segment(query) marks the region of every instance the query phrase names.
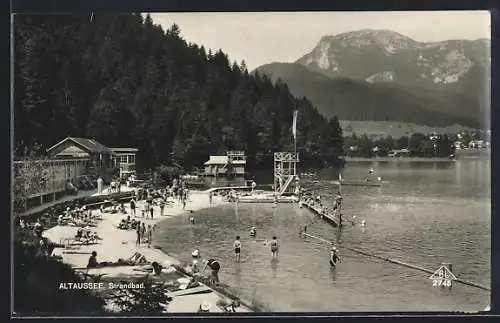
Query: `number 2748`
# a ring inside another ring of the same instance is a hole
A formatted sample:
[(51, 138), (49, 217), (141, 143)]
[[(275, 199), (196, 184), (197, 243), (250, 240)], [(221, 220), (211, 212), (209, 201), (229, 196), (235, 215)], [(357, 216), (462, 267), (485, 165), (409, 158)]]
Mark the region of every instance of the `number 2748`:
[(450, 287), (451, 285), (451, 281), (449, 280), (445, 280), (435, 279), (437, 280), (433, 280), (433, 286), (441, 286)]

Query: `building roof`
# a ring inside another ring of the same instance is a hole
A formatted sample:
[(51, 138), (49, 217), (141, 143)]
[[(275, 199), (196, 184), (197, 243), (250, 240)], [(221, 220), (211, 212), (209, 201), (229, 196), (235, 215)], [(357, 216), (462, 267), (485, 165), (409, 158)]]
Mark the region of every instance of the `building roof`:
[(76, 146), (70, 146), (60, 151), (62, 152), (57, 153), (56, 156), (64, 156), (83, 157), (89, 157), (89, 153), (88, 153), (84, 150)]
[[(204, 165), (223, 165), (227, 164), (229, 160), (228, 156), (210, 156), (210, 158), (206, 163), (205, 161)], [(243, 160), (234, 160), (230, 163), (236, 165), (245, 165), (247, 161)]]
[(138, 148), (110, 148), (113, 152), (117, 153), (138, 152)]
[(83, 138), (72, 137), (68, 137), (46, 150), (49, 152), (58, 146), (64, 143), (64, 142), (71, 141), (77, 145), (78, 146), (82, 147), (88, 151), (86, 152), (95, 153), (102, 153), (113, 154), (112, 150), (100, 143), (93, 139)]
[(222, 164), (223, 165), (228, 163), (228, 156), (210, 156), (210, 158), (206, 163), (205, 161), (204, 165), (218, 165)]

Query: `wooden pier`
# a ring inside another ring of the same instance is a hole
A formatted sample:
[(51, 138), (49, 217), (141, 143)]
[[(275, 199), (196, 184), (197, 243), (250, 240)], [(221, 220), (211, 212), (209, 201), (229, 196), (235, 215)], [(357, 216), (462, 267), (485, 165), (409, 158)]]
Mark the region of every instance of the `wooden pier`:
[(205, 192), (211, 192), (213, 193), (221, 191), (228, 191), (233, 190), (237, 191), (238, 190), (251, 191), (253, 187), (249, 186), (229, 186), (227, 187), (217, 187), (209, 189)]
[[(275, 199), (271, 197), (267, 198), (254, 198), (251, 196), (241, 196), (243, 197), (239, 197), (239, 203), (275, 203)], [(276, 201), (278, 203), (297, 203), (298, 201), (292, 198), (277, 198)]]
[(304, 202), (300, 202), (302, 206), (310, 210), (314, 215), (318, 216), (325, 221), (332, 225), (332, 226), (337, 227), (340, 225), (340, 219), (336, 216), (331, 215), (327, 214), (324, 214), (321, 209), (314, 206), (310, 204)]

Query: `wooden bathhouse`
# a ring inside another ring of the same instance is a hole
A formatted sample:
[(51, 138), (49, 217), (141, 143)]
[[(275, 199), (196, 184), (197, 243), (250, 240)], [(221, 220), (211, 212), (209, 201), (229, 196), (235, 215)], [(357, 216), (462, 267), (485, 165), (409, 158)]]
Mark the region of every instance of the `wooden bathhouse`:
[(87, 161), (85, 165), (89, 173), (94, 173), (99, 176), (110, 177), (116, 169), (114, 163), (113, 156), (114, 158), (114, 152), (109, 148), (93, 139), (87, 138), (67, 137), (58, 143), (47, 149), (49, 156), (56, 159), (71, 159), (75, 160), (80, 159), (86, 159)]
[(205, 170), (204, 173), (205, 176), (215, 176), (238, 177), (242, 177), (245, 175), (246, 157), (244, 151), (227, 151), (226, 155), (218, 156), (210, 156), (210, 159), (204, 163)]

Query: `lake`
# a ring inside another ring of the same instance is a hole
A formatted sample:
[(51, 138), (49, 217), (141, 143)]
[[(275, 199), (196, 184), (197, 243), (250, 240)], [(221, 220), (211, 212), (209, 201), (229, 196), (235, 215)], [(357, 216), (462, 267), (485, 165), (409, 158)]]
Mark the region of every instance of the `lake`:
[[(178, 259), (189, 260), (192, 248), (200, 248), (203, 258), (211, 256), (219, 260), (222, 266), (220, 278), (247, 299), (254, 298), (274, 311), (342, 312), (347, 311), (481, 311), (490, 303), (490, 292), (457, 283), (450, 289), (433, 287), (429, 274), (352, 252), (342, 247), (352, 247), (433, 270), (437, 270), (442, 262), (452, 263), (454, 273), (459, 278), (490, 287), (491, 216), (490, 211), (490, 162), (483, 160), (465, 160), (453, 162), (375, 162), (371, 161), (348, 162), (342, 174), (345, 180), (358, 180), (367, 175), (369, 168), (373, 168), (376, 176), (383, 176), (384, 184), (381, 188), (342, 186), (344, 200), (343, 213), (358, 224), (337, 229), (319, 220), (308, 227), (308, 233), (338, 242), (342, 261), (333, 272), (328, 263), (328, 246), (319, 241), (306, 241), (298, 236), (299, 227), (311, 219), (310, 211), (283, 203), (274, 209), (268, 204), (252, 204), (228, 205), (218, 208), (202, 210), (196, 213), (197, 225), (189, 225), (187, 216), (173, 217), (161, 223), (155, 238), (158, 245)], [(336, 172), (328, 169), (317, 172), (317, 176), (302, 180), (304, 185), (321, 195), (323, 200), (331, 201), (338, 189), (333, 182)], [(270, 239), (275, 234), (281, 245), (278, 261), (272, 261), (270, 250), (260, 239)], [(242, 263), (233, 262), (232, 244), (236, 235), (242, 236)], [(251, 226), (257, 226), (258, 241), (253, 240), (247, 235)], [(363, 220), (367, 222), (366, 228), (358, 225)]]

